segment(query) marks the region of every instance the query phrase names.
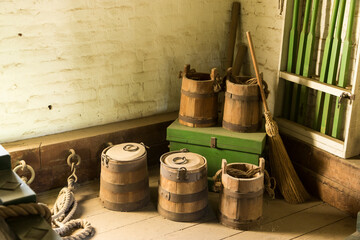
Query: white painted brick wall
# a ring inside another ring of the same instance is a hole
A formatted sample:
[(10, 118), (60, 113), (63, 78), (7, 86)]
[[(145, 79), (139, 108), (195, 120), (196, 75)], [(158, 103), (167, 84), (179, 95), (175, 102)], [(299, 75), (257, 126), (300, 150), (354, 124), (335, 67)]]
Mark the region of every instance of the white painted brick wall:
[[(199, 71), (208, 71), (213, 67), (220, 68), (225, 56), (232, 0), (136, 0), (80, 0), (44, 1), (8, 0), (0, 2), (0, 80), (1, 84), (0, 105), (0, 142), (12, 141), (145, 116), (163, 112), (177, 111), (179, 104), (181, 82), (176, 76), (185, 63), (190, 63)], [(240, 41), (245, 42), (245, 31), (251, 30), (261, 70), (268, 82), (276, 81), (276, 77), (283, 17), (278, 15), (277, 0), (241, 0), (241, 28)], [(252, 65), (246, 65), (247, 71), (252, 71)], [(268, 101), (273, 109), (273, 96)]]

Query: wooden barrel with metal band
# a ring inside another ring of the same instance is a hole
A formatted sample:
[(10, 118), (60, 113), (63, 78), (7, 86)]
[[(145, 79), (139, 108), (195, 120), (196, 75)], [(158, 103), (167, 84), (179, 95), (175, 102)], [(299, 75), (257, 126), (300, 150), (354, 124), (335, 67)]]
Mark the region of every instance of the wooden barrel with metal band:
[(265, 162), (263, 158), (259, 158), (260, 172), (256, 173), (253, 178), (236, 178), (227, 172), (231, 172), (230, 168), (239, 169), (245, 172), (250, 169), (259, 168), (256, 165), (244, 163), (233, 163), (227, 165), (226, 160), (223, 160), (222, 167), (222, 175), (221, 179), (222, 183), (222, 189), (220, 193), (219, 212), (219, 220), (224, 225), (232, 228), (246, 230), (258, 223), (262, 216), (263, 197), (264, 187), (264, 168)]
[(208, 201), (207, 174), (207, 164), (206, 160), (203, 156), (183, 150), (166, 153), (160, 157), (160, 178), (158, 192), (158, 213), (169, 220), (185, 222), (199, 220), (206, 212)]
[(186, 65), (183, 73), (182, 74), (182, 83), (180, 104), (179, 117), (179, 122), (180, 124), (192, 127), (208, 127), (213, 126), (217, 124), (217, 110), (218, 94), (214, 90), (215, 79), (216, 73), (216, 69), (212, 69), (212, 74), (198, 73), (194, 71), (190, 71), (190, 65)]
[(223, 128), (233, 131), (240, 132), (256, 132), (260, 128), (261, 124), (261, 112), (259, 92), (259, 88), (257, 84), (238, 84), (227, 80), (226, 83), (226, 89), (224, 106), (223, 121)]
[(124, 143), (108, 147), (103, 150), (101, 158), (102, 163), (101, 165), (100, 188), (100, 198), (104, 207), (111, 210), (124, 211), (132, 211), (140, 208), (146, 205), (149, 201), (149, 189), (147, 165), (147, 155), (145, 147), (141, 144), (135, 143)]

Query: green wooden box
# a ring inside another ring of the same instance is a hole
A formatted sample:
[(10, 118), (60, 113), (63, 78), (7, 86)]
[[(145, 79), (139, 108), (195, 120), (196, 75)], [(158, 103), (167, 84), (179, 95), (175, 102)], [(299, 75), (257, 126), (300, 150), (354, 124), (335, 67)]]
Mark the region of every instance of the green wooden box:
[(177, 150), (185, 148), (192, 152), (198, 153), (207, 159), (208, 167), (208, 180), (211, 181), (211, 177), (215, 174), (217, 170), (221, 168), (221, 160), (226, 159), (228, 163), (238, 162), (249, 163), (258, 165), (258, 160), (264, 149), (266, 138), (266, 132), (246, 133), (242, 133), (234, 132), (224, 129), (221, 127), (193, 128), (181, 125), (176, 119), (167, 129), (167, 139), (170, 143), (170, 151)]

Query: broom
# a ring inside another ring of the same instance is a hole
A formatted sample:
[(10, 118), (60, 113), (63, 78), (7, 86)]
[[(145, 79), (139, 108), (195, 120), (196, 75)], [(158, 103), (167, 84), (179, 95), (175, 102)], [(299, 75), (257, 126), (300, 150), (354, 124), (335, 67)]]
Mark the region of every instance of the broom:
[(246, 32), (253, 64), (255, 71), (257, 80), (260, 90), (261, 97), (263, 102), (265, 119), (266, 119), (265, 128), (267, 134), (269, 138), (270, 150), (270, 164), (272, 173), (275, 177), (277, 183), (282, 194), (287, 202), (292, 203), (301, 203), (305, 201), (310, 197), (299, 178), (293, 166), (285, 148), (283, 142), (279, 133), (277, 123), (273, 120), (267, 104), (265, 94), (262, 85), (262, 80), (259, 72), (251, 38), (250, 32)]

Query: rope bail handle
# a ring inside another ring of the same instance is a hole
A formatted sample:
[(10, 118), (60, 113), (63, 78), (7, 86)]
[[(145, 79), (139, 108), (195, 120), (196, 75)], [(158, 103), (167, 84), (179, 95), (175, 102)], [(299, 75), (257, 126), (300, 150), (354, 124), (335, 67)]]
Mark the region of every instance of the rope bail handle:
[(212, 68), (211, 71), (210, 75), (210, 79), (213, 80), (213, 89), (214, 93), (217, 93), (221, 91), (222, 90), (221, 83), (222, 85), (222, 81), (219, 73), (217, 69), (216, 68)]
[(215, 174), (212, 178), (214, 182), (213, 187), (212, 185), (212, 190), (215, 192), (220, 192), (222, 188), (222, 176), (225, 174), (227, 174), (227, 161), (226, 159), (222, 159), (221, 167)]
[(275, 199), (275, 195), (276, 181), (274, 177), (271, 177), (267, 171), (268, 170), (264, 170), (264, 175), (265, 181), (264, 186), (265, 184), (265, 189), (270, 197), (272, 198), (270, 199)]
[(264, 185), (265, 189), (268, 193), (268, 195), (272, 198), (270, 199), (275, 199), (275, 194), (276, 182), (275, 178), (270, 176), (268, 172), (265, 168), (265, 159), (262, 157), (260, 157), (259, 160), (259, 167), (264, 175)]

